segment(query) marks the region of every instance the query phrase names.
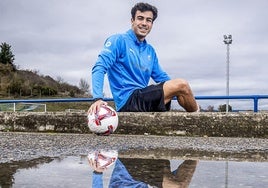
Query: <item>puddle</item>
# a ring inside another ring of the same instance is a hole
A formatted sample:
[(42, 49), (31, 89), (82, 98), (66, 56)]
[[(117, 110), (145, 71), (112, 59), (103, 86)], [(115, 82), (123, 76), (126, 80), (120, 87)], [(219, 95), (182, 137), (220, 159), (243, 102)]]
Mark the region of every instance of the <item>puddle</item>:
[(87, 156), (71, 156), (63, 158), (45, 158), (24, 162), (4, 163), (0, 165), (0, 188), (10, 187), (19, 188), (53, 187), (62, 188), (76, 187), (77, 188), (100, 187), (101, 182), (104, 187), (108, 187), (113, 182), (111, 187), (126, 187), (126, 185), (145, 187), (148, 185), (159, 187), (185, 187), (185, 186), (202, 188), (203, 187), (210, 188), (257, 187), (267, 187), (268, 183), (268, 162), (226, 161), (199, 160), (165, 159), (124, 158), (120, 156), (114, 160), (104, 155), (99, 155), (97, 159), (102, 160), (102, 165), (111, 165), (104, 169), (100, 169), (104, 174), (93, 174), (93, 170), (89, 163)]

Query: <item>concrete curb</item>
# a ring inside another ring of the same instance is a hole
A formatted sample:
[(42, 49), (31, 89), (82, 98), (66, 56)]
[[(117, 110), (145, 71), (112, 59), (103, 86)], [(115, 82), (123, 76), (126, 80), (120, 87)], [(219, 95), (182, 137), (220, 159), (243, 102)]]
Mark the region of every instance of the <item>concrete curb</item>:
[[(170, 135), (183, 136), (197, 136), (220, 137), (245, 137), (268, 138), (268, 113), (202, 113), (166, 112), (153, 112), (149, 113), (135, 112), (118, 112), (119, 120), (119, 125), (115, 133), (116, 134), (142, 135), (140, 134), (172, 136)], [(0, 131), (29, 132), (56, 132), (61, 133), (90, 133), (87, 124), (86, 113), (60, 112), (0, 112)]]
[(257, 137), (268, 138), (268, 131), (267, 127), (268, 121), (268, 114), (264, 113), (196, 113), (192, 113), (170, 112), (162, 113), (156, 112), (158, 113), (124, 113), (120, 115), (120, 120), (122, 124), (121, 128), (125, 126), (125, 130), (126, 129), (133, 134), (138, 134), (144, 132), (151, 134), (160, 135), (173, 135), (194, 136), (198, 136), (237, 137)]

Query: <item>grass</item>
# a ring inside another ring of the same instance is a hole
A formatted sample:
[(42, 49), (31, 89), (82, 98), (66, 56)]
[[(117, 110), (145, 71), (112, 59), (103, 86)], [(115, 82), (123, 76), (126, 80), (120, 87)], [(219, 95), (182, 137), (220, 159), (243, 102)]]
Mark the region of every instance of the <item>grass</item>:
[[(34, 104), (34, 103), (29, 104), (23, 103), (17, 103), (16, 106), (16, 111), (25, 111), (40, 112), (44, 112), (45, 110), (45, 108), (43, 104), (46, 104), (46, 111), (49, 112), (53, 112), (72, 111), (83, 111), (87, 112), (92, 102), (57, 102), (53, 103), (51, 102), (49, 103), (43, 103), (38, 105), (38, 103)], [(0, 104), (0, 111), (13, 111), (14, 108), (13, 103), (7, 103), (3, 104)], [(114, 108), (114, 103), (112, 102), (108, 102), (108, 106), (109, 105)]]

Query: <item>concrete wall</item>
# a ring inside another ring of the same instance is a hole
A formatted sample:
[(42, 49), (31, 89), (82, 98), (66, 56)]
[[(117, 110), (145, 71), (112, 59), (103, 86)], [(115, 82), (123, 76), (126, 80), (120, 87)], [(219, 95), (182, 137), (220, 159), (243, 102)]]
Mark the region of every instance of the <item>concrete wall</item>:
[[(201, 136), (238, 137), (249, 137), (268, 138), (268, 113), (262, 113), (199, 113), (168, 112), (162, 113), (158, 112), (148, 113), (144, 113), (122, 112), (117, 114), (119, 115), (119, 125), (114, 134), (140, 134), (163, 135), (197, 136)], [(90, 133), (87, 124), (86, 113), (56, 112), (58, 113), (48, 112), (0, 112), (0, 131), (11, 131), (34, 132), (53, 132), (76, 133)]]

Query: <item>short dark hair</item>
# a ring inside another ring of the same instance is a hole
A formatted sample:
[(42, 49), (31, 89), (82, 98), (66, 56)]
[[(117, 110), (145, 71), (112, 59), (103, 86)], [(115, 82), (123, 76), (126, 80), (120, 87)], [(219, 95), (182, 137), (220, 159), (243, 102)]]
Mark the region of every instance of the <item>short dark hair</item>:
[(151, 11), (153, 14), (153, 21), (157, 18), (158, 14), (158, 11), (156, 7), (151, 5), (147, 3), (145, 3), (139, 2), (141, 3), (137, 3), (131, 10), (131, 15), (133, 20), (135, 19), (135, 15), (138, 10), (142, 12), (149, 11)]

